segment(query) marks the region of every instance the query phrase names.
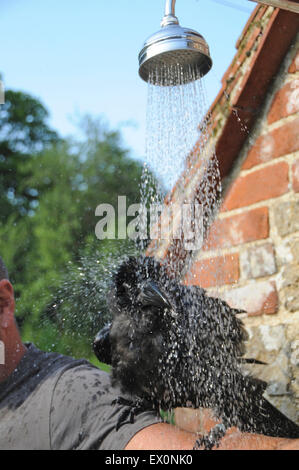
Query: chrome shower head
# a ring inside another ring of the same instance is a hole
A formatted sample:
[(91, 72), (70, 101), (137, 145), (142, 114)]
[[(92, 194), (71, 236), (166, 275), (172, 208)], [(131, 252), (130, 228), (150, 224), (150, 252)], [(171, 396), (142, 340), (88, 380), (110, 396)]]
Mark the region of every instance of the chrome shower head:
[(139, 74), (143, 80), (152, 84), (162, 86), (185, 84), (198, 79), (208, 73), (212, 66), (212, 62), (209, 51), (208, 45), (203, 37), (195, 31), (188, 28), (181, 27), (175, 14), (175, 0), (166, 0), (165, 15), (161, 23), (161, 29), (146, 40), (139, 55)]

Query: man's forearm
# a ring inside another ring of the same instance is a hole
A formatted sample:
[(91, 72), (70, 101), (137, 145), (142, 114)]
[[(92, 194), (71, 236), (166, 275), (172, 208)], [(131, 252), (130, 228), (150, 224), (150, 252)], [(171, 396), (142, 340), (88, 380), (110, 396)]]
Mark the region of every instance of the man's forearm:
[[(124, 450), (192, 450), (199, 435), (179, 429), (175, 426), (164, 423), (158, 423), (143, 429), (134, 436)], [(299, 439), (293, 439), (275, 438), (262, 435), (242, 433), (236, 428), (231, 428), (221, 440), (219, 447), (214, 450), (299, 450)]]
[(192, 450), (195, 444), (197, 437), (195, 434), (182, 430), (175, 426), (164, 423), (157, 423), (143, 429), (133, 437), (124, 450)]

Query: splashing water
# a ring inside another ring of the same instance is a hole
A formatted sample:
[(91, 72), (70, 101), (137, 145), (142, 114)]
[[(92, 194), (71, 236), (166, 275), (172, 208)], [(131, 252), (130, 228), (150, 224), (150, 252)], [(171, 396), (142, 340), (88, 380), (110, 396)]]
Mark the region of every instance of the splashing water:
[[(189, 67), (188, 78), (189, 83), (185, 84), (186, 78), (180, 65), (173, 65), (152, 71), (149, 79), (148, 92), (146, 150), (146, 162), (141, 183), (141, 202), (148, 206), (155, 203), (161, 205), (160, 231), (155, 240), (151, 239), (151, 245), (154, 253), (158, 253), (163, 245), (163, 236), (172, 240), (168, 245), (169, 255), (168, 262), (175, 277), (181, 276), (182, 270), (188, 268), (187, 258), (191, 259), (190, 255), (201, 247), (219, 205), (221, 190), (220, 172), (211, 137), (211, 123), (207, 114), (206, 92), (203, 79), (195, 80), (197, 72), (193, 67)], [(189, 227), (183, 226), (182, 205), (191, 204), (189, 216), (191, 222)], [(170, 197), (174, 191), (179, 194), (180, 202), (178, 207), (176, 198)], [(156, 177), (155, 181), (149, 170), (149, 165)], [(165, 189), (170, 195), (165, 201)], [(195, 205), (200, 206), (200, 212), (196, 212)], [(160, 82), (167, 83), (167, 86), (158, 86)], [(161, 226), (165, 227), (162, 235)], [(157, 220), (153, 221), (157, 225)]]
[(112, 321), (112, 317), (107, 300), (111, 289), (111, 282), (114, 274), (122, 262), (130, 256), (136, 256), (136, 250), (133, 244), (128, 244), (125, 246), (114, 247), (109, 251), (98, 251), (80, 256), (76, 262), (69, 262), (67, 266), (63, 281), (55, 293), (52, 303), (48, 307), (48, 316), (58, 324), (60, 333), (73, 337), (74, 341), (78, 342), (83, 341), (87, 338), (93, 339), (98, 331), (103, 328), (106, 324)]

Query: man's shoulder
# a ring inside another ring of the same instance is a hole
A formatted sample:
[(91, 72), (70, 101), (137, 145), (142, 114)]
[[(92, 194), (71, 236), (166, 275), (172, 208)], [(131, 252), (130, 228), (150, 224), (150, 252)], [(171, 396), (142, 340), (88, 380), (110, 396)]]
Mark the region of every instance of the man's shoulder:
[(87, 376), (92, 376), (95, 380), (99, 377), (109, 378), (109, 374), (103, 371), (84, 358), (76, 358), (56, 352), (47, 352), (40, 350), (33, 344), (28, 344), (28, 356), (27, 360), (31, 363), (33, 369), (39, 369), (39, 375), (41, 370), (45, 370), (51, 376), (56, 370), (61, 375), (65, 375), (69, 377), (76, 376), (77, 380), (83, 379)]
[(32, 343), (26, 343), (27, 351), (22, 362), (21, 367), (23, 370), (28, 368), (29, 369), (41, 371), (49, 372), (53, 369), (59, 369), (63, 367), (69, 368), (76, 367), (81, 365), (92, 366), (86, 359), (76, 359), (72, 357), (55, 352), (49, 352), (43, 351), (39, 349)]
[(111, 381), (110, 374), (100, 369), (88, 361), (84, 359), (74, 359), (64, 356), (64, 360), (62, 360), (59, 374), (60, 376), (59, 381), (59, 385), (62, 386), (66, 385), (73, 384), (78, 387), (80, 383), (85, 388), (91, 385), (95, 387), (100, 386), (103, 390), (103, 387), (107, 389), (111, 387)]
[(55, 352), (46, 352), (39, 349), (32, 343), (26, 343), (27, 351), (24, 357), (10, 379), (7, 388), (11, 388), (16, 389), (22, 384), (26, 383), (32, 385), (32, 389), (38, 386), (41, 386), (46, 383), (47, 393), (51, 393), (59, 382), (71, 381), (79, 383), (84, 380), (94, 381), (100, 377), (104, 382), (108, 383), (110, 379), (108, 374), (99, 369), (84, 358), (78, 359)]
[(123, 392), (118, 384), (112, 382), (110, 374), (97, 368), (89, 363), (85, 363), (63, 368), (54, 386), (52, 397), (52, 405), (50, 409), (50, 426), (52, 449), (124, 449), (132, 437), (143, 428), (161, 421), (152, 410), (137, 410), (133, 421), (133, 409), (135, 408), (136, 398)]
[[(82, 422), (91, 421), (91, 404), (95, 405), (98, 412), (102, 403), (110, 400), (109, 376), (84, 359), (77, 359), (57, 353), (41, 351), (32, 344), (26, 344), (27, 350), (23, 358), (16, 369), (6, 382), (0, 385), (0, 448), (7, 449), (49, 449), (53, 446), (58, 448), (66, 430), (71, 439), (71, 443), (65, 443), (66, 448), (75, 447)], [(107, 390), (104, 400), (95, 401), (94, 396), (98, 397)], [(11, 428), (10, 434), (6, 431)], [(98, 385), (101, 381), (102, 387)]]

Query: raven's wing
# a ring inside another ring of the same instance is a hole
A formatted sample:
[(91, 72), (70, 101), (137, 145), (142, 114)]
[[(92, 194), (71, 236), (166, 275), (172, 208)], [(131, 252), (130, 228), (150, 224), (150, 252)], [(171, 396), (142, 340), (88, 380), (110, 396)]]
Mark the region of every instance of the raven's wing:
[(107, 324), (103, 329), (99, 331), (94, 340), (93, 345), (93, 349), (95, 354), (99, 361), (104, 363), (110, 365), (112, 364), (111, 349), (110, 338), (110, 334), (111, 324)]
[(196, 308), (197, 308), (205, 312), (205, 316), (211, 327), (221, 324), (221, 331), (224, 341), (228, 344), (234, 345), (236, 356), (240, 357), (244, 356), (246, 350), (244, 342), (248, 339), (248, 334), (241, 319), (237, 316), (246, 312), (242, 310), (230, 307), (230, 305), (222, 299), (215, 297), (209, 296), (205, 290), (196, 286), (184, 286), (185, 292), (190, 292), (191, 298)]
[(274, 437), (291, 438), (299, 438), (299, 426), (287, 417), (270, 403), (263, 395), (263, 393), (267, 385), (264, 381), (249, 376), (241, 378), (242, 383), (247, 395), (245, 400), (241, 402), (238, 411), (238, 419), (241, 431), (266, 435)]

